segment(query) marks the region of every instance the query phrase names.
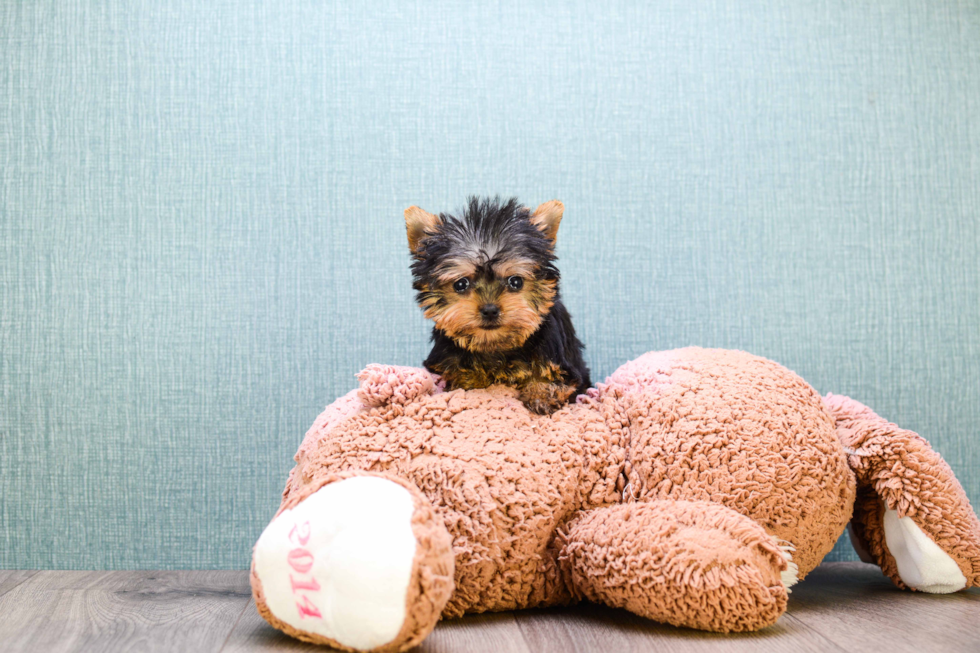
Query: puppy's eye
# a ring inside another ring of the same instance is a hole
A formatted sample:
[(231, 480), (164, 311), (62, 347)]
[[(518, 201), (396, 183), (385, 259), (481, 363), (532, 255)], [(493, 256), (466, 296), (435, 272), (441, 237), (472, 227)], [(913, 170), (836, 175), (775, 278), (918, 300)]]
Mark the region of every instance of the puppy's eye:
[(510, 290), (516, 291), (520, 290), (523, 286), (524, 282), (522, 278), (518, 276), (512, 276), (508, 278), (507, 283)]
[(470, 282), (466, 278), (462, 278), (453, 283), (454, 290), (458, 293), (462, 293), (466, 291), (470, 286)]

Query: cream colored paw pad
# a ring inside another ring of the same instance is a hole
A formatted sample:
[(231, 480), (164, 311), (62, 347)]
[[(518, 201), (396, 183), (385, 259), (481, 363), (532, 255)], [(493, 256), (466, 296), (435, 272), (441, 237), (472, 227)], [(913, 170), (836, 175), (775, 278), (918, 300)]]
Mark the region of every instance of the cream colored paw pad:
[(884, 529), (886, 544), (896, 562), (898, 573), (904, 583), (910, 587), (927, 593), (951, 593), (964, 588), (967, 582), (965, 577), (954, 560), (946, 553), (908, 517), (898, 517), (896, 510), (887, 509), (884, 516)]
[(293, 508), (282, 512), (263, 532), (255, 547), (255, 572), (261, 582), (268, 607), (274, 616), (296, 629), (324, 636), (353, 649), (372, 649), (390, 642), (399, 634), (405, 618), (406, 598), (416, 546), (410, 522), (414, 511), (412, 496), (404, 487), (383, 478), (366, 476), (350, 478), (324, 486)]
[(780, 579), (788, 594), (792, 591), (789, 589), (798, 583), (798, 565), (792, 560), (792, 553), (796, 550), (794, 546), (787, 542), (780, 542), (779, 547), (782, 557), (787, 561), (787, 569), (780, 573)]

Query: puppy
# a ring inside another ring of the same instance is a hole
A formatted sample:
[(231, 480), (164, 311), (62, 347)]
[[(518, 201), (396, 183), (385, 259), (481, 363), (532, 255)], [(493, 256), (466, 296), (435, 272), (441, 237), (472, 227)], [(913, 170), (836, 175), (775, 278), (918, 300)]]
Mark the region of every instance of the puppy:
[(448, 389), (472, 389), (503, 383), (516, 388), (523, 403), (536, 414), (550, 414), (591, 386), (589, 371), (582, 357), (583, 346), (576, 336), (569, 313), (560, 300), (559, 279), (554, 246), (564, 206), (559, 200), (548, 201), (531, 211), (514, 200), (471, 198), (462, 215), (432, 214), (414, 206), (404, 211), (412, 261), (411, 268), (417, 301), (427, 319), (433, 320), (433, 348), (423, 364), (432, 372), (442, 376)]

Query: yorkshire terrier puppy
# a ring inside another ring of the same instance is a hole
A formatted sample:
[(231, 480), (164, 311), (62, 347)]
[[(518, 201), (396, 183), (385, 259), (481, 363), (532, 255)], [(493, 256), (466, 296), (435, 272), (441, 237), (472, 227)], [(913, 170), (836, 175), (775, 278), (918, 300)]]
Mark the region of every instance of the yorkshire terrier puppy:
[(434, 321), (433, 347), (424, 364), (429, 371), (441, 375), (448, 389), (474, 389), (502, 383), (516, 388), (523, 403), (538, 415), (552, 413), (591, 385), (589, 371), (582, 358), (583, 345), (576, 337), (569, 313), (559, 299), (559, 272), (555, 265), (554, 245), (564, 206), (557, 199), (540, 205), (533, 212), (514, 200), (472, 198), (461, 217), (431, 214), (414, 206), (405, 211), (408, 241), (412, 257), (413, 288), (418, 292), (416, 298), (426, 317)]

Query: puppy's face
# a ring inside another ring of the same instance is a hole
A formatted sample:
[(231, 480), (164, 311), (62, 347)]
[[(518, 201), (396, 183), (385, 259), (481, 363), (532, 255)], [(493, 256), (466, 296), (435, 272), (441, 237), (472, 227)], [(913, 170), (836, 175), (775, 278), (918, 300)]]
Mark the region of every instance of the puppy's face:
[(501, 351), (519, 347), (535, 332), (552, 307), (558, 288), (558, 272), (554, 265), (554, 241), (563, 207), (559, 201), (548, 202), (532, 212), (512, 200), (504, 204), (473, 199), (461, 219), (446, 215), (437, 216), (413, 207), (405, 211), (410, 249), (414, 259), (412, 266), (417, 299), (427, 318), (461, 347), (476, 352)]
[(533, 261), (526, 259), (504, 259), (479, 256), (452, 260), (441, 266), (436, 277), (422, 288), (423, 294), (420, 303), (426, 317), (433, 320), (436, 326), (464, 348), (474, 351), (505, 350), (520, 347), (538, 328), (553, 304), (557, 283), (555, 279), (539, 278), (540, 268)]

